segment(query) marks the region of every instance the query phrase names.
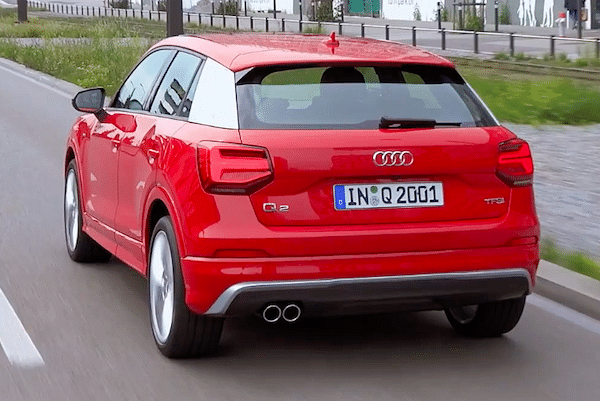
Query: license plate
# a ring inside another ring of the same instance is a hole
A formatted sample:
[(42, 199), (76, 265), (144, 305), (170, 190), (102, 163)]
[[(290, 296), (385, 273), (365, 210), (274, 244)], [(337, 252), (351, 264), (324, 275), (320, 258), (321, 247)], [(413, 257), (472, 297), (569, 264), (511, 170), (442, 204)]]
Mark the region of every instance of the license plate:
[(370, 209), (381, 208), (405, 208), (444, 206), (443, 187), (441, 182), (412, 182), (410, 183), (376, 184), (360, 184), (334, 185), (334, 205), (336, 210)]

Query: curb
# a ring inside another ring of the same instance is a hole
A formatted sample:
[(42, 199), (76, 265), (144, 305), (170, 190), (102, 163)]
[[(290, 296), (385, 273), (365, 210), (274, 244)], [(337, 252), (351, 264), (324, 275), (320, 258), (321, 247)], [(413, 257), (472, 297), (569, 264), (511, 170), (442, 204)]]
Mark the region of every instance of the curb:
[(82, 88), (74, 84), (54, 77), (45, 73), (29, 68), (26, 66), (17, 62), (0, 57), (0, 66), (17, 72), (24, 75), (30, 80), (38, 82), (43, 85), (57, 91), (73, 96), (78, 92), (82, 90)]
[(545, 297), (586, 315), (596, 320), (600, 320), (600, 281), (591, 278), (546, 261), (541, 260), (538, 269), (536, 283), (534, 289), (534, 293)]

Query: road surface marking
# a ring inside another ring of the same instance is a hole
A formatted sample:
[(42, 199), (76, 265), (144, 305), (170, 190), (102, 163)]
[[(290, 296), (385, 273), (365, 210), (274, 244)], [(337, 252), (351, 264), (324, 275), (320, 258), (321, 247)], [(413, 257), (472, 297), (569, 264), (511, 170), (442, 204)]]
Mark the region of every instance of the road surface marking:
[(12, 365), (16, 365), (22, 367), (30, 368), (43, 366), (44, 362), (39, 352), (35, 346), (1, 288), (0, 289), (0, 343), (8, 359)]
[(600, 334), (600, 321), (594, 319), (586, 315), (569, 308), (561, 304), (535, 294), (534, 294), (527, 297), (527, 303), (531, 304), (568, 321), (595, 334)]

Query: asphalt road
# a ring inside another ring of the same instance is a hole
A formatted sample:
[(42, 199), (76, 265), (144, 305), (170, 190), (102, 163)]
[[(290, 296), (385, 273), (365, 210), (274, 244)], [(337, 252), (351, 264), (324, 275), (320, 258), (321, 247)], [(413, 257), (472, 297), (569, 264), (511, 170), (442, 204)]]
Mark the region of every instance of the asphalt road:
[(530, 297), (520, 324), (509, 334), (497, 339), (473, 340), (456, 336), (441, 312), (433, 312), (301, 321), (296, 325), (270, 326), (256, 319), (227, 320), (218, 356), (188, 361), (167, 361), (154, 347), (147, 316), (145, 279), (116, 260), (101, 265), (80, 265), (70, 261), (65, 250), (62, 223), (63, 152), (66, 133), (76, 114), (69, 102), (75, 88), (47, 79), (40, 82), (35, 74), (0, 60), (0, 345), (0, 400), (16, 401), (119, 400), (433, 400), (557, 400), (597, 401), (600, 397), (600, 323), (535, 295)]

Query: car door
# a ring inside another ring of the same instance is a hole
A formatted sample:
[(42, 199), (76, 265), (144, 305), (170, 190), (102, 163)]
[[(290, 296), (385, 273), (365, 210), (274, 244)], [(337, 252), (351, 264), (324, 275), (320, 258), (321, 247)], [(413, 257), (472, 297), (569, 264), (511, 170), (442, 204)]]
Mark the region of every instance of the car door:
[(162, 77), (152, 100), (146, 103), (145, 112), (136, 116), (136, 130), (122, 135), (119, 151), (118, 186), (118, 204), (115, 217), (115, 224), (118, 246), (117, 254), (122, 260), (139, 269), (143, 268), (145, 259), (143, 248), (143, 222), (145, 201), (155, 179), (155, 169), (171, 135), (182, 127), (186, 122), (190, 104), (186, 98), (201, 62), (198, 56), (180, 51), (175, 55)]
[[(92, 217), (90, 227), (105, 237), (106, 241), (102, 241), (103, 245), (115, 244), (114, 229), (114, 219), (118, 204), (118, 162), (120, 155), (119, 149), (128, 129), (124, 130), (122, 124), (115, 124), (115, 118), (106, 118), (104, 122), (98, 121), (91, 131), (89, 140), (85, 147), (85, 153), (83, 159), (83, 170), (88, 190), (84, 200), (87, 213)], [(140, 62), (125, 81), (115, 97), (112, 107), (107, 109), (108, 113), (117, 119), (135, 121), (136, 112), (141, 109), (149, 94), (149, 90), (162, 70), (169, 56), (172, 56), (172, 51), (153, 52)], [(114, 253), (117, 247), (108, 246), (108, 250)]]

